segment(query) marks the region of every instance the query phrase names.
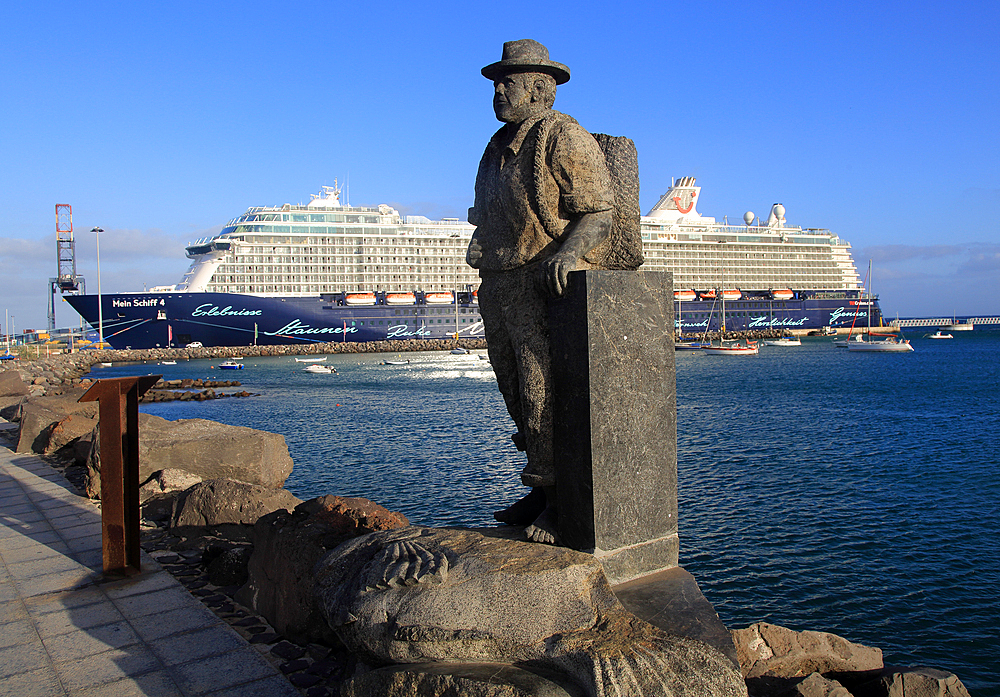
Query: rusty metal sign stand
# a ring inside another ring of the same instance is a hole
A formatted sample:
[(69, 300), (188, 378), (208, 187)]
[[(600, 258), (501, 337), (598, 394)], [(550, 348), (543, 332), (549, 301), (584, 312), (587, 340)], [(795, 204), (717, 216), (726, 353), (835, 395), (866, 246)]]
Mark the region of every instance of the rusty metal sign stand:
[(80, 402), (97, 401), (99, 405), (101, 482), (102, 543), (103, 569), (105, 574), (131, 576), (140, 573), (140, 528), (138, 434), (138, 399), (163, 376), (149, 376), (99, 379), (79, 398)]

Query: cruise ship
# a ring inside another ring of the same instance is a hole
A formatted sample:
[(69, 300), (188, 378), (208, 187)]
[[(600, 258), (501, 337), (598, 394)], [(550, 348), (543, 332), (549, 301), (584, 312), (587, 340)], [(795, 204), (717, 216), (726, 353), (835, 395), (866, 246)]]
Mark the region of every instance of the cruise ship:
[[(104, 340), (116, 348), (178, 347), (197, 342), (208, 347), (422, 338), (483, 337), (483, 325), (477, 302), (478, 272), (465, 264), (465, 252), (475, 227), (457, 219), (430, 220), (421, 216), (404, 216), (390, 206), (356, 207), (341, 203), (341, 189), (325, 186), (308, 204), (250, 208), (214, 236), (191, 243), (185, 250), (192, 263), (179, 283), (139, 292), (102, 295), (100, 313), (96, 294), (64, 297), (93, 328), (102, 323)], [(724, 322), (718, 301), (724, 293), (726, 330), (768, 329), (801, 330), (846, 326), (854, 322), (882, 324), (876, 299), (865, 294), (847, 242), (828, 231), (787, 226), (782, 204), (775, 204), (764, 222), (747, 212), (742, 226), (719, 222), (696, 212), (701, 189), (690, 176), (677, 180), (641, 222), (645, 262), (642, 269), (674, 272), (675, 327), (684, 334), (716, 329)]]

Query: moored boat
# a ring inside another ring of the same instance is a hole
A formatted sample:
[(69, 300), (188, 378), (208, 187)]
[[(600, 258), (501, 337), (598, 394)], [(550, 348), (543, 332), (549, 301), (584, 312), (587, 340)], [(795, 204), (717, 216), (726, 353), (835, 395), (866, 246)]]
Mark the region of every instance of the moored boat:
[(760, 352), (757, 341), (748, 341), (742, 344), (738, 342), (714, 344), (710, 346), (702, 348), (703, 353), (707, 355), (724, 355), (729, 356), (752, 355), (756, 355)]
[(787, 335), (777, 339), (764, 340), (764, 344), (770, 346), (801, 346), (801, 340), (799, 337), (791, 335)]
[(954, 339), (953, 335), (949, 333), (945, 333), (940, 329), (932, 333), (924, 335), (924, 338), (933, 339)]
[(234, 359), (230, 359), (219, 364), (217, 368), (224, 370), (240, 370), (244, 369), (244, 364)]
[(302, 369), (305, 372), (317, 374), (335, 374), (337, 373), (336, 369), (331, 366), (320, 365), (316, 364), (312, 364)]

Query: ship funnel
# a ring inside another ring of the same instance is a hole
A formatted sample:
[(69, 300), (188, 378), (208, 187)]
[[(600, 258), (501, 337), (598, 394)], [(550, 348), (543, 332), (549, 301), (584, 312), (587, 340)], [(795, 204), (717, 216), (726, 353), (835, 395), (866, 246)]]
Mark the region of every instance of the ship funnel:
[(785, 207), (780, 203), (775, 203), (772, 207), (768, 218), (767, 225), (769, 227), (783, 227), (785, 223)]
[(755, 216), (752, 211), (748, 211), (744, 214), (743, 219), (746, 225), (749, 226), (753, 223)]
[(672, 222), (680, 219), (706, 221), (706, 218), (698, 213), (696, 206), (700, 191), (700, 187), (696, 186), (696, 178), (692, 176), (678, 178), (673, 182), (670, 188), (646, 216)]

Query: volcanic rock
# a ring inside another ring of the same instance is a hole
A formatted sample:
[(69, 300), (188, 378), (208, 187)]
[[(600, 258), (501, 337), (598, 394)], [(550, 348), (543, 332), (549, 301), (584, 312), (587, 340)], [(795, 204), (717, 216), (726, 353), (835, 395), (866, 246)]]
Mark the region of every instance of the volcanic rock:
[(198, 483), (186, 490), (183, 496), (178, 499), (171, 526), (213, 526), (223, 524), (254, 524), (263, 516), (278, 510), (290, 510), (302, 502), (285, 489), (276, 489), (225, 479), (215, 479)]
[(797, 632), (790, 629), (766, 623), (758, 623), (744, 629), (733, 630), (732, 634), (742, 672), (747, 679), (763, 677), (790, 678), (800, 678), (815, 673), (852, 673), (868, 671), (880, 671), (883, 667), (882, 653), (880, 649), (853, 643), (834, 634), (812, 631)]
[[(250, 428), (228, 425), (201, 419), (190, 419), (171, 421), (152, 415), (139, 413), (139, 445), (140, 481), (145, 481), (156, 471), (167, 469), (180, 469), (205, 479), (231, 479), (274, 489), (280, 488), (291, 472), (293, 464), (283, 436)], [(87, 462), (88, 469), (87, 494), (92, 497), (100, 497), (100, 430), (98, 426), (92, 438), (94, 444)]]

